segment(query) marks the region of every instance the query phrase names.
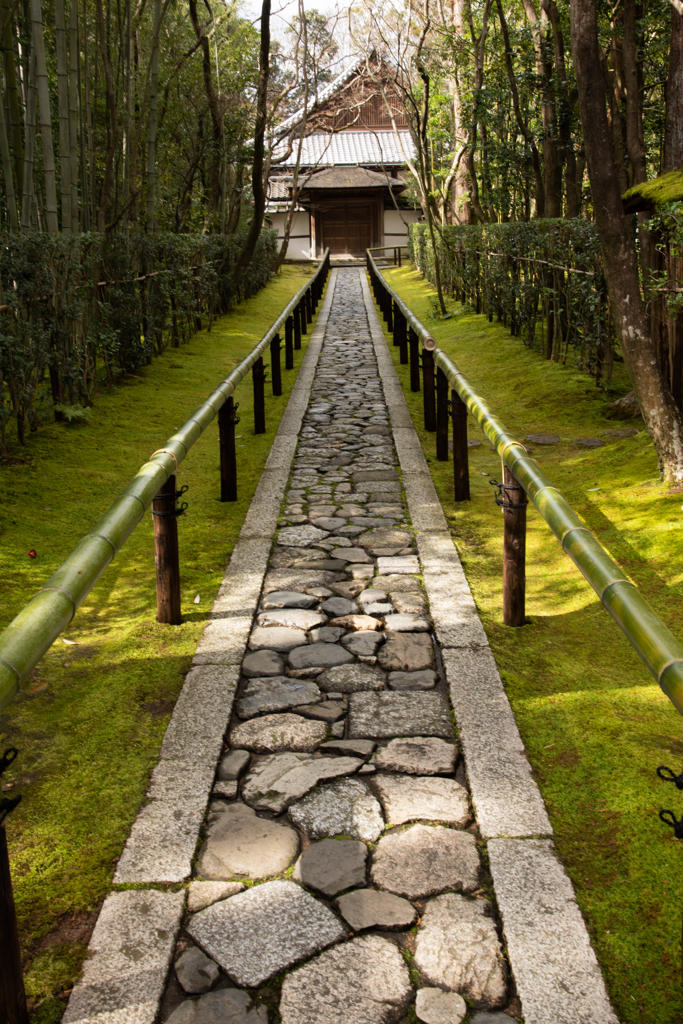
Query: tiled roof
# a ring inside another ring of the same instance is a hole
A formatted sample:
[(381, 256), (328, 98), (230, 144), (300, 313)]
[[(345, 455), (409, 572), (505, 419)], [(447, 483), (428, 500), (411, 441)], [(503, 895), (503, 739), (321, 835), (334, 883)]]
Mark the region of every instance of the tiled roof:
[[(409, 131), (391, 131), (370, 132), (341, 131), (333, 134), (320, 132), (314, 133), (303, 140), (301, 162), (302, 167), (325, 167), (343, 165), (380, 166), (404, 165), (407, 157), (414, 157), (414, 148)], [(284, 163), (276, 166), (286, 169), (293, 167), (296, 162), (296, 150)], [(285, 146), (279, 148), (280, 153), (285, 152)], [(278, 156), (277, 148), (274, 155)]]
[(354, 166), (337, 166), (332, 168), (326, 168), (302, 179), (304, 189), (309, 190), (323, 189), (386, 188), (391, 185), (398, 191), (402, 191), (406, 187), (402, 182), (389, 178), (387, 174), (373, 171), (366, 168)]

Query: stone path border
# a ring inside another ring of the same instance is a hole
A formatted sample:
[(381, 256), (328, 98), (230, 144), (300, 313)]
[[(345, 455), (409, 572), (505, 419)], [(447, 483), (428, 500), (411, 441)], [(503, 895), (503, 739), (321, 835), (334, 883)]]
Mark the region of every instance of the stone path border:
[(596, 957), (570, 881), (549, 838), (553, 832), (538, 785), (534, 782), (515, 719), (448, 528), (371, 296), (365, 274), (361, 278), (370, 325), (402, 473), (407, 502), (417, 540), (424, 581), (462, 745), (471, 796), (481, 836), (488, 840), (490, 868), (505, 935), (507, 952), (527, 1024), (616, 1024)]
[[(381, 329), (364, 274), (359, 272), (364, 300), (393, 433), (432, 617), (460, 734), (470, 789), (481, 836), (488, 841), (488, 853), (510, 961), (526, 1024), (617, 1024), (571, 884), (554, 851), (551, 825), (528, 763), (517, 727), (450, 534)], [(148, 791), (149, 802), (141, 809), (118, 865), (115, 884), (181, 883), (189, 877), (197, 842), (256, 611), (274, 535), (329, 315), (337, 274), (335, 270), (294, 389), (205, 630), (172, 717)], [(185, 893), (139, 889), (109, 894), (100, 914), (81, 981), (75, 987), (64, 1019), (67, 1024), (155, 1024), (183, 912)], [(301, 901), (304, 915), (311, 899), (293, 882), (268, 883)], [(340, 959), (340, 968), (353, 973), (353, 964), (341, 964), (351, 947), (341, 944), (324, 956)], [(330, 917), (330, 942), (339, 941)], [(303, 970), (315, 975), (316, 960)], [(371, 936), (358, 942), (372, 943), (383, 942)], [(440, 901), (463, 899), (446, 895)]]

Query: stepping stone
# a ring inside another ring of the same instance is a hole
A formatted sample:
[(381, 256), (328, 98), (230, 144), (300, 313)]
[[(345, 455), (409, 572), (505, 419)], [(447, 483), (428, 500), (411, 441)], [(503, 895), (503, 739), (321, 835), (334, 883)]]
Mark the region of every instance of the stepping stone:
[(239, 986), (255, 987), (304, 958), (309, 958), (326, 947), (345, 938), (346, 930), (329, 909), (293, 881), (276, 880), (254, 887), (230, 899), (214, 905), (195, 915), (188, 926), (189, 933)]
[(509, 1015), (503, 1012), (495, 1012), (481, 1011), (474, 1014), (469, 1024), (510, 1024), (510, 1019)]
[(421, 594), (417, 593), (411, 593), (407, 594), (398, 592), (390, 592), (391, 599), (398, 613), (425, 616), (428, 611), (427, 602)]
[(402, 775), (376, 775), (372, 781), (372, 787), (379, 797), (382, 804), (387, 825), (397, 825), (416, 820), (439, 821), (463, 828), (469, 820), (470, 814), (466, 790), (453, 779), (428, 776), (415, 778)]
[(377, 559), (377, 567), (380, 574), (414, 574), (420, 571), (418, 560), (416, 556), (384, 556)]
[(430, 669), (411, 672), (390, 672), (388, 678), (388, 688), (392, 690), (401, 691), (432, 690), (435, 686), (437, 679), (437, 673)]
[(495, 923), (489, 915), (491, 905), (485, 900), (468, 900), (457, 894), (445, 894), (429, 901), (422, 917), (416, 940), (415, 961), (425, 980), (433, 985), (460, 992), (479, 1008), (492, 1009), (504, 1006), (506, 1002), (505, 968)]
[(359, 579), (367, 580), (372, 577), (374, 573), (374, 565), (350, 564), (346, 566), (347, 571), (354, 580)]
[(271, 650), (264, 649), (247, 654), (242, 664), (241, 670), (243, 675), (248, 678), (257, 678), (277, 676), (282, 675), (284, 671), (284, 659)]
[(281, 873), (292, 863), (299, 850), (299, 838), (295, 831), (287, 826), (259, 818), (251, 808), (240, 802), (228, 804), (218, 801), (211, 804), (207, 822), (206, 839), (201, 849), (197, 864), (197, 873), (209, 880), (228, 880), (234, 877), (256, 879), (268, 877)]
[(406, 929), (412, 926), (418, 914), (410, 902), (393, 894), (372, 889), (360, 889), (338, 898), (335, 902), (344, 918), (352, 929), (356, 932), (375, 927), (386, 929)]
[(319, 541), (324, 539), (328, 536), (328, 532), (311, 525), (295, 526), (283, 528), (279, 532), (277, 540), (278, 545), (282, 546), (307, 548)]
[(454, 770), (457, 757), (457, 749), (455, 745), (433, 737), (393, 739), (385, 747), (381, 747), (373, 757), (372, 762), (377, 768), (387, 771), (402, 772), (417, 775), (432, 775), (451, 774)]
[(368, 469), (364, 470), (357, 470), (352, 473), (354, 481), (375, 480), (399, 480), (397, 470), (377, 469)]
[(367, 615), (359, 614), (350, 614), (330, 620), (330, 624), (334, 626), (339, 626), (345, 629), (353, 631), (361, 631), (376, 630), (380, 628), (382, 624), (380, 620)]
[(372, 582), (373, 588), (391, 593), (403, 593), (414, 592), (421, 593), (419, 580), (404, 575), (388, 574), (375, 577)]
[(367, 605), (371, 605), (380, 602), (386, 602), (387, 598), (387, 594), (383, 591), (378, 589), (370, 588), (362, 591), (358, 596), (358, 602), (364, 609)]
[(347, 503), (341, 506), (338, 511), (339, 515), (348, 518), (355, 516), (363, 516), (364, 510), (361, 506)]
[(195, 913), (218, 901), (234, 895), (244, 890), (245, 886), (241, 883), (237, 882), (213, 881), (193, 881), (189, 884), (187, 907), (188, 913)]
[(267, 649), (279, 652), (290, 652), (295, 648), (307, 644), (307, 639), (302, 629), (275, 626), (269, 627), (257, 626), (252, 632), (249, 639), (249, 646), (251, 650)]
[(294, 591), (275, 591), (270, 593), (263, 598), (262, 604), (263, 610), (268, 610), (288, 608), (294, 608), (309, 609), (313, 607), (317, 604), (316, 598), (306, 594)]
[(413, 634), (411, 633), (395, 632), (390, 634), (385, 643), (378, 653), (378, 659), (381, 666), (387, 671), (394, 671), (411, 672), (435, 668), (435, 660), (433, 644), (430, 636), (422, 633)]
[(384, 622), (384, 629), (396, 632), (429, 632), (430, 628), (430, 624), (428, 620), (417, 615), (411, 614), (386, 614)]
[(346, 755), (362, 757), (368, 757), (372, 752), (376, 745), (374, 741), (366, 740), (335, 740), (323, 743), (319, 748), (321, 753), (326, 753)]
[(357, 657), (374, 657), (379, 646), (384, 642), (384, 638), (380, 633), (375, 630), (362, 630), (343, 636), (341, 642), (344, 648)]
[(284, 547), (274, 547), (270, 561), (271, 566), (275, 569), (285, 569), (292, 566), (296, 561), (311, 557), (311, 552), (306, 548)]
[(289, 627), (299, 630), (307, 631), (326, 624), (328, 620), (326, 615), (314, 610), (293, 608), (269, 611), (261, 613), (257, 616), (258, 627)]
[(319, 720), (330, 724), (334, 723), (344, 716), (346, 709), (336, 701), (328, 700), (318, 704), (304, 705), (296, 708), (296, 712), (306, 717)]
[(176, 961), (174, 966), (179, 983), (185, 992), (191, 994), (202, 994), (207, 992), (213, 987), (219, 976), (219, 969), (215, 962), (209, 958), (197, 947), (193, 947), (184, 951)]
[(327, 729), (324, 723), (310, 721), (293, 714), (268, 715), (242, 723), (231, 730), (230, 737), (231, 745), (260, 753), (275, 753), (286, 750), (295, 751), (314, 751), (325, 737)]
[(290, 807), (288, 814), (290, 821), (313, 840), (342, 835), (370, 842), (376, 842), (385, 827), (380, 805), (365, 783), (356, 779), (338, 781), (317, 790)]
[(322, 570), (307, 570), (271, 569), (266, 576), (264, 583), (264, 595), (276, 590), (288, 589), (295, 590), (304, 590), (308, 588), (320, 586), (331, 586), (343, 578), (339, 573)]
[(356, 771), (364, 763), (355, 757), (330, 757), (313, 759), (308, 755), (299, 755), (292, 753), (284, 753), (259, 759), (246, 777), (242, 791), (243, 800), (257, 810), (279, 814), (307, 793), (322, 780), (350, 774)]
[(353, 693), (349, 699), (350, 738), (361, 738), (378, 739), (405, 736), (439, 736), (443, 738), (452, 738), (453, 730), (448, 703), (441, 693), (399, 693), (386, 691), (377, 693)]
[(437, 988), (424, 988), (417, 991), (415, 1009), (416, 1017), (424, 1024), (461, 1024), (467, 1014), (468, 1006), (459, 994), (452, 992), (447, 992)]
[(352, 693), (360, 691), (379, 690), (383, 685), (382, 677), (375, 671), (362, 665), (354, 664), (336, 666), (329, 669), (316, 679), (320, 690), (344, 693)]
[(365, 548), (392, 548), (401, 549), (411, 544), (414, 540), (414, 535), (404, 530), (379, 528), (372, 529), (358, 537), (357, 542), (360, 547)]
[(393, 943), (379, 936), (372, 935), (355, 939), (323, 954), (313, 961), (287, 975), (283, 982), (279, 1011), (282, 1024), (384, 1024), (398, 1020), (408, 1007), (412, 994), (408, 970), (401, 954)]
[(332, 558), (343, 560), (346, 563), (370, 563), (373, 561), (370, 555), (364, 549), (357, 547), (353, 547), (345, 548), (341, 547), (332, 551), (331, 554)]
[(256, 1006), (251, 1009), (252, 1001), (248, 993), (233, 989), (223, 989), (203, 996), (198, 1000), (185, 1000), (167, 1019), (167, 1024), (268, 1024), (268, 1010), (264, 1005)]
[(340, 627), (335, 627), (326, 626), (310, 631), (310, 636), (312, 643), (336, 643), (339, 639), (345, 635), (345, 630)]
[(354, 660), (354, 656), (340, 645), (322, 642), (310, 645), (291, 652), (288, 662), (293, 670), (312, 668), (318, 668), (327, 669), (338, 665), (351, 664)]
[(475, 841), (471, 834), (439, 826), (415, 825), (405, 831), (382, 837), (374, 853), (371, 872), (372, 882), (378, 887), (411, 899), (419, 899), (450, 889), (472, 892), (478, 887), (480, 863)]
[(249, 764), (250, 756), (246, 750), (234, 749), (228, 752), (222, 759), (218, 768), (217, 777), (218, 781), (234, 781), (239, 779)]
[(554, 445), (560, 443), (561, 439), (559, 435), (553, 434), (541, 433), (539, 434), (531, 434), (526, 437), (526, 440), (534, 444), (543, 445)]
[(237, 715), (243, 719), (251, 718), (261, 713), (282, 711), (298, 705), (314, 703), (321, 700), (321, 695), (318, 687), (315, 683), (291, 679), (284, 676), (250, 680), (244, 689), (242, 697), (237, 701)]
[(332, 597), (321, 604), (321, 611), (332, 617), (337, 617), (355, 613), (359, 611), (358, 605), (355, 602), (342, 597)]
[(338, 840), (329, 838), (309, 846), (296, 862), (292, 876), (294, 880), (329, 897), (350, 888), (365, 885), (366, 861), (368, 850), (364, 843), (358, 840)]
[(365, 605), (363, 609), (364, 613), (374, 617), (385, 617), (391, 615), (394, 611), (393, 605), (387, 601), (385, 602), (373, 602), (375, 603)]
[(347, 525), (346, 519), (333, 516), (323, 516), (315, 519), (315, 526), (329, 532), (333, 532)]
[(596, 438), (584, 438), (573, 441), (574, 446), (590, 449), (598, 448), (606, 445), (605, 442)]

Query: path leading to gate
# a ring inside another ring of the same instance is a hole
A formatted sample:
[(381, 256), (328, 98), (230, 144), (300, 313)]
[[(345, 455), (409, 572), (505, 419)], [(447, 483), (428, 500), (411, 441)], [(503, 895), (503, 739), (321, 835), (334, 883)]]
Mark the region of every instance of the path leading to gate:
[(428, 1024), (504, 1024), (514, 1017), (532, 1024), (616, 1024), (573, 891), (554, 851), (551, 828), (406, 406), (366, 284), (358, 269), (335, 270), (297, 385), (161, 750), (146, 802), (137, 818), (95, 931), (82, 982), (74, 989), (65, 1022), (203, 1024), (386, 1024), (415, 1018)]

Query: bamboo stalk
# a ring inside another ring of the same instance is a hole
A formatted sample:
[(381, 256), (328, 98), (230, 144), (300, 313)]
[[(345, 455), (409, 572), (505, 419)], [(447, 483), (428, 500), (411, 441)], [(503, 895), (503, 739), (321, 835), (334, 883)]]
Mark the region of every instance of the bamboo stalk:
[(42, 0), (30, 0), (30, 11), (32, 31), (32, 42), (36, 60), (36, 74), (41, 135), (45, 194), (46, 224), (49, 233), (57, 234), (59, 230), (57, 207), (56, 180), (51, 119), (49, 87), (48, 81), (42, 19)]
[(15, 192), (14, 191), (12, 162), (5, 118), (5, 109), (4, 98), (0, 89), (0, 152), (5, 188), (5, 195), (10, 233), (18, 233), (19, 229)]
[(69, 25), (69, 152), (71, 199), (71, 231), (76, 235), (79, 231), (79, 209), (78, 186), (79, 175), (78, 156), (79, 122), (79, 64), (80, 60), (78, 24), (78, 0), (70, 0)]

